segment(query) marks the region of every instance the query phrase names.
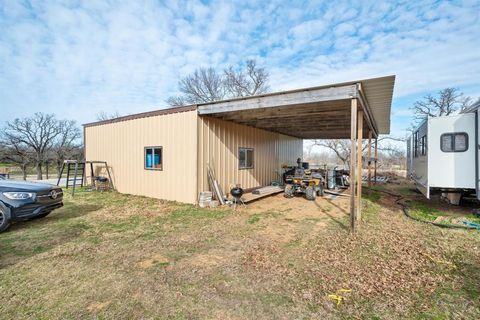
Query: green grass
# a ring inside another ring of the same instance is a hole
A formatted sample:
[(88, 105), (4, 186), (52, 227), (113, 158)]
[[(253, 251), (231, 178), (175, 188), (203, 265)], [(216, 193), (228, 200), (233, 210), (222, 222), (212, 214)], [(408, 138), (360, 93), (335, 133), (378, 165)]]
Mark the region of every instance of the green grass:
[(427, 204), (415, 201), (409, 203), (409, 213), (411, 216), (424, 221), (433, 222), (446, 225), (463, 225), (462, 220), (466, 220), (475, 223), (480, 224), (480, 218), (472, 214), (467, 214), (461, 215), (457, 213), (451, 213), (436, 209), (428, 206)]
[(377, 191), (367, 190), (364, 192), (362, 192), (362, 196), (366, 199), (372, 202), (378, 202), (381, 196), (379, 192)]
[(289, 209), (281, 211), (272, 210), (261, 213), (257, 213), (250, 216), (247, 221), (248, 224), (255, 224), (264, 219), (280, 217), (278, 216), (282, 215), (282, 211), (283, 212), (289, 211)]
[(429, 221), (433, 221), (439, 217), (440, 216), (446, 216), (446, 213), (445, 213), (441, 211), (430, 207), (423, 203), (417, 202), (412, 202), (410, 205), (411, 209), (410, 210), (410, 214), (415, 217), (424, 220)]

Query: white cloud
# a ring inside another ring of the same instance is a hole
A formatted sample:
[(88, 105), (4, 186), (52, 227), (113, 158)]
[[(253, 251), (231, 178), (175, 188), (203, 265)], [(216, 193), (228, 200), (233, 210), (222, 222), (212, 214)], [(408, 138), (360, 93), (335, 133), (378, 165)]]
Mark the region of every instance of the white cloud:
[[(451, 3), (447, 2), (412, 2), (401, 5), (373, 1), (287, 4), (281, 1), (260, 2), (248, 1), (235, 4), (226, 2), (168, 1), (164, 4), (152, 1), (107, 1), (64, 4), (49, 1), (35, 2), (29, 7), (13, 0), (0, 3), (0, 102), (2, 110), (7, 110), (5, 120), (39, 111), (53, 112), (85, 122), (94, 120), (95, 114), (103, 110), (108, 112), (133, 113), (166, 106), (164, 100), (176, 92), (178, 79), (198, 67), (212, 65), (219, 68), (243, 62), (246, 58), (255, 58), (271, 72), (271, 86), (274, 91), (397, 73), (396, 97), (435, 91), (445, 86), (467, 87), (469, 92), (480, 92), (480, 86), (477, 79), (480, 73), (478, 36), (480, 29), (478, 2)], [(399, 110), (393, 115), (403, 117), (403, 111)], [(391, 128), (402, 126), (400, 122)]]

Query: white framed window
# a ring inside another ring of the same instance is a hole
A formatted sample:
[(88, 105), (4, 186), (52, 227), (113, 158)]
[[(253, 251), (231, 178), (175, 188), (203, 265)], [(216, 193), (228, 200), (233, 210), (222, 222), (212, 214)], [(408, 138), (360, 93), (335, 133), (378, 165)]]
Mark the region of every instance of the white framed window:
[(456, 133), (445, 133), (441, 135), (440, 140), (440, 145), (441, 151), (446, 152), (464, 152), (468, 150), (468, 134), (464, 132), (458, 132)]
[(243, 147), (239, 148), (239, 157), (238, 155), (239, 163), (239, 169), (249, 169), (254, 167), (254, 149), (252, 148), (241, 148)]
[(144, 169), (149, 170), (163, 170), (163, 153), (162, 155), (163, 148), (160, 146), (157, 146), (153, 147), (145, 147), (144, 150)]

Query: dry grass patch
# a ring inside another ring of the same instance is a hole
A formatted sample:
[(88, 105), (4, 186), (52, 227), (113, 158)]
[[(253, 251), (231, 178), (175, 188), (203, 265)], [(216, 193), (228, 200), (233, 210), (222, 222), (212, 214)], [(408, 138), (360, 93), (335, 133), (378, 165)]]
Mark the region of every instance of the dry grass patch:
[[(364, 222), (359, 233), (353, 237), (348, 231), (348, 198), (320, 199), (312, 203), (302, 198), (285, 199), (280, 195), (262, 200), (236, 212), (228, 209), (201, 209), (193, 206), (108, 192), (101, 193), (79, 192), (74, 199), (67, 197), (66, 206), (44, 219), (15, 225), (9, 232), (0, 235), (0, 314), (6, 318), (41, 318), (56, 319), (75, 318), (148, 319), (161, 318), (194, 319), (207, 318), (226, 319), (373, 318), (395, 319), (412, 318), (479, 318), (480, 277), (478, 273), (480, 238), (477, 232), (443, 230), (418, 223), (404, 217), (392, 198), (383, 195), (370, 197), (364, 203)], [(332, 295), (343, 298), (338, 306)]]

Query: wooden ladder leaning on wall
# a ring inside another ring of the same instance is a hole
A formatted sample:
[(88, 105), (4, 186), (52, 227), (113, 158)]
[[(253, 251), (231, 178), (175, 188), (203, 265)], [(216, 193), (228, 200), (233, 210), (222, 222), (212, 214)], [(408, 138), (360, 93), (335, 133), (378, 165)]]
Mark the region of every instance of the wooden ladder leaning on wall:
[[(100, 164), (105, 166), (106, 171), (108, 175), (108, 183), (110, 188), (114, 189), (113, 183), (108, 165), (106, 161), (90, 161), (68, 160), (64, 160), (64, 161), (59, 177), (57, 181), (57, 186), (59, 186), (66, 166), (66, 172), (67, 176), (66, 179), (65, 188), (72, 187), (72, 196), (74, 196), (76, 186), (82, 187), (86, 185), (86, 167), (88, 163), (90, 166), (90, 170), (91, 184), (94, 189), (96, 186), (96, 178), (97, 178), (94, 174), (94, 164)], [(71, 177), (73, 172), (73, 178)]]

